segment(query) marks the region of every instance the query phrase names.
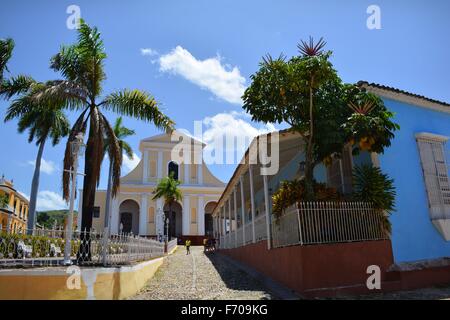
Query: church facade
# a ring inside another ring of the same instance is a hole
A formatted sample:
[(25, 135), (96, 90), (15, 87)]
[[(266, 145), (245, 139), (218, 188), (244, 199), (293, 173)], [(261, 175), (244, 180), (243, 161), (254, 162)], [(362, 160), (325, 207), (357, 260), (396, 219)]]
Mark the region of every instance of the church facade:
[[(159, 237), (164, 235), (168, 232), (170, 236), (184, 239), (189, 238), (195, 239), (213, 235), (213, 224), (212, 213), (226, 185), (213, 175), (203, 161), (202, 154), (205, 144), (175, 130), (172, 134), (163, 134), (144, 139), (140, 141), (139, 149), (141, 153), (141, 159), (138, 165), (130, 172), (120, 179), (120, 186), (117, 196), (112, 200), (111, 211), (111, 234), (128, 233), (148, 237)], [(182, 193), (182, 200), (173, 204), (171, 213), (168, 206), (162, 198), (153, 200), (153, 192), (157, 184), (163, 177), (167, 177), (171, 172), (181, 183), (179, 187)], [(93, 215), (93, 228), (98, 231), (104, 231), (106, 190), (97, 190)], [(181, 139), (186, 147), (178, 152)], [(190, 152), (190, 159), (186, 160), (186, 149)], [(80, 198), (79, 205), (81, 210), (82, 199)]]

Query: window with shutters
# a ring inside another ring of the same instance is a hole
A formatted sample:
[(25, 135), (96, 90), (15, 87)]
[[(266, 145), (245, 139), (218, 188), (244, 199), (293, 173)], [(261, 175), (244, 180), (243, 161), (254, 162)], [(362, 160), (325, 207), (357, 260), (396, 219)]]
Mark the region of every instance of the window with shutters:
[(339, 192), (344, 194), (348, 194), (352, 192), (352, 172), (353, 166), (352, 159), (351, 146), (346, 146), (343, 150), (341, 159), (334, 158), (330, 166), (327, 167), (327, 183), (329, 187), (336, 188)]
[(197, 223), (197, 212), (196, 208), (191, 208), (191, 223)]
[(150, 177), (154, 177), (153, 178), (157, 176), (157, 166), (156, 161), (152, 161), (154, 160), (150, 161)]
[(155, 208), (153, 207), (149, 207), (148, 222), (149, 223), (155, 223)]
[(449, 151), (447, 143), (448, 137), (427, 133), (420, 133), (416, 135), (420, 158), (427, 194), (431, 220), (450, 219), (450, 162)]

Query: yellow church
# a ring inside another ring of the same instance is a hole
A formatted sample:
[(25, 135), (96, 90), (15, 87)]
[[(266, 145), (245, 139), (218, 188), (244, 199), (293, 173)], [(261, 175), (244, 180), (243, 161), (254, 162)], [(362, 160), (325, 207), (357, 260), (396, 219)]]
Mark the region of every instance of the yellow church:
[[(141, 140), (139, 145), (140, 161), (136, 167), (125, 176), (120, 178), (120, 186), (117, 196), (112, 200), (111, 211), (111, 234), (128, 233), (153, 238), (163, 237), (168, 231), (170, 236), (185, 239), (189, 238), (197, 243), (206, 236), (213, 236), (213, 224), (212, 213), (226, 185), (213, 175), (204, 162), (202, 156), (205, 144), (177, 130), (170, 134), (162, 134)], [(153, 192), (159, 180), (172, 173), (181, 183), (179, 187), (182, 193), (182, 201), (173, 204), (171, 214), (168, 207), (164, 203), (164, 199), (153, 200)], [(97, 190), (93, 215), (93, 228), (101, 232), (104, 228), (106, 190)], [(169, 217), (169, 223), (165, 225), (164, 218), (167, 213)], [(79, 212), (81, 212), (82, 199), (80, 191)], [(177, 151), (183, 144), (185, 149)], [(80, 220), (77, 225), (82, 225)]]

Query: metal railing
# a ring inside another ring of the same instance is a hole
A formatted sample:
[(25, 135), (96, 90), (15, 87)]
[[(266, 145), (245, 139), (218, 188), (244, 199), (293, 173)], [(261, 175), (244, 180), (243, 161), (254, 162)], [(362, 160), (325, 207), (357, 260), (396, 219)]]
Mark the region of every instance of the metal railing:
[[(71, 248), (70, 259), (73, 264), (82, 265), (123, 265), (146, 260), (164, 255), (164, 243), (130, 234), (111, 235), (105, 237), (103, 233), (95, 232), (73, 232), (71, 243)], [(0, 266), (45, 265), (59, 265), (63, 263), (64, 252), (65, 248), (65, 232), (62, 230), (43, 230), (37, 229), (33, 231), (33, 235), (28, 235), (25, 231), (21, 233), (12, 234), (4, 232), (0, 232)]]
[(4, 209), (13, 213), (15, 212), (15, 208), (12, 206), (8, 204), (4, 204), (6, 205), (0, 205), (0, 208), (3, 209)]
[(265, 213), (262, 213), (256, 217), (255, 220), (255, 239), (257, 242), (263, 240), (267, 239), (267, 233), (266, 222), (266, 218)]
[[(271, 225), (271, 242), (273, 247), (280, 247), (292, 245), (305, 245), (361, 241), (382, 240), (390, 238), (385, 229), (386, 218), (383, 212), (374, 208), (371, 204), (363, 202), (300, 202), (298, 210), (295, 206), (289, 207), (279, 219), (272, 218)], [(252, 231), (252, 221), (245, 224), (245, 243), (242, 236), (242, 227), (220, 237), (220, 248), (224, 249), (244, 246), (253, 242)], [(258, 242), (267, 239), (267, 224), (265, 215), (261, 214), (255, 218), (254, 224), (255, 228), (255, 241)], [(237, 239), (234, 235), (237, 231)]]
[(165, 252), (169, 253), (170, 252), (177, 246), (178, 240), (179, 239), (175, 238), (173, 239), (169, 241), (168, 240), (167, 247), (167, 251)]
[(245, 245), (247, 244), (252, 243), (253, 239), (253, 233), (252, 224), (250, 220), (245, 226), (245, 240), (243, 244)]
[(384, 213), (377, 209), (373, 208), (371, 204), (362, 202), (301, 202), (298, 209), (294, 206), (290, 208), (277, 220), (273, 221), (272, 226), (272, 243), (274, 247), (279, 247), (297, 244), (303, 245), (377, 240), (387, 239), (388, 235), (383, 226)]

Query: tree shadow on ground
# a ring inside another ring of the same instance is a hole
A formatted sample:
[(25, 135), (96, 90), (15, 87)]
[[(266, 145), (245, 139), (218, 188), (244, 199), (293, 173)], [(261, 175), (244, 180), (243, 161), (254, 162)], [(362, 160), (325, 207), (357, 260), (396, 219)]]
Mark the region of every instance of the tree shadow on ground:
[(263, 300), (273, 299), (277, 299), (275, 295), (271, 292), (258, 280), (254, 278), (244, 271), (238, 268), (233, 265), (224, 257), (220, 254), (216, 252), (208, 252), (204, 254), (210, 261), (219, 274), (222, 280), (229, 289), (240, 291), (263, 291), (266, 295)]

